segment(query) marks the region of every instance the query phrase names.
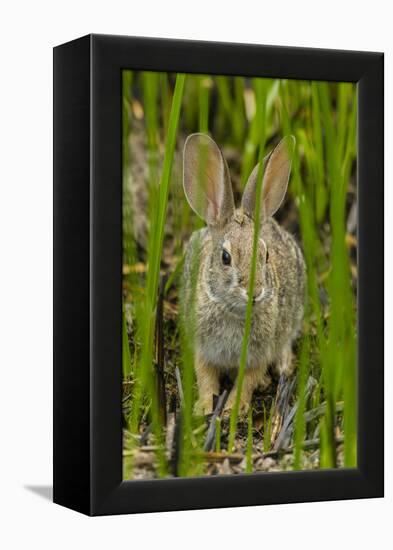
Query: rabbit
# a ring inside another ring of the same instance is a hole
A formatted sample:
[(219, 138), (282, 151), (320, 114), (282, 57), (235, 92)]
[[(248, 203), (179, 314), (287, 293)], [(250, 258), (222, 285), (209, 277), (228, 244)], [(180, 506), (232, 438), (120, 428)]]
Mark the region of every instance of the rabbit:
[[(245, 187), (240, 206), (236, 210), (228, 166), (219, 147), (208, 135), (198, 133), (189, 135), (183, 149), (183, 187), (188, 203), (198, 216), (208, 225), (193, 233), (186, 249), (183, 276), (182, 306), (186, 320), (184, 330), (195, 346), (195, 370), (199, 396), (195, 409), (201, 414), (211, 414), (213, 407), (213, 395), (219, 395), (220, 374), (226, 371), (236, 376), (239, 367), (245, 322), (253, 244), (255, 202), (258, 165), (254, 168)], [(240, 399), (240, 412), (248, 411), (254, 390), (259, 387), (263, 390), (269, 386), (271, 379), (267, 372), (270, 365), (275, 364), (277, 373), (289, 376), (293, 373), (292, 344), (301, 330), (305, 297), (306, 268), (302, 252), (294, 237), (281, 227), (272, 217), (283, 201), (287, 188), (296, 138), (287, 135), (264, 160), (264, 170), (257, 266), (254, 285), (252, 319), (247, 361)], [(236, 383), (228, 396), (225, 410), (233, 408), (236, 396)], [(189, 313), (194, 306), (194, 324), (190, 321), (192, 317)]]

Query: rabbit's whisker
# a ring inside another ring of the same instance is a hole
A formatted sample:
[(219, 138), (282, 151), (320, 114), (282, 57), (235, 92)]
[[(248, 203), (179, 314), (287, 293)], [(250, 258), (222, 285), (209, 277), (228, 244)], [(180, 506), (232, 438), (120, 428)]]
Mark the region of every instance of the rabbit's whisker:
[(266, 290), (264, 287), (258, 296), (254, 298), (254, 302), (258, 302), (263, 301), (261, 300), (265, 297), (266, 291)]

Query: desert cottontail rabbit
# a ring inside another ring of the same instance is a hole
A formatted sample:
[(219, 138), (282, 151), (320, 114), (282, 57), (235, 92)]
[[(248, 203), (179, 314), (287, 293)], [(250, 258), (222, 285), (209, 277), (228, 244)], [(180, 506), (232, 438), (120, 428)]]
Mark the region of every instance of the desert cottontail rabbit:
[[(187, 138), (184, 148), (184, 166), (183, 179), (185, 195), (192, 209), (207, 223), (207, 227), (193, 233), (187, 248), (184, 272), (182, 305), (186, 320), (191, 307), (195, 307), (195, 366), (199, 395), (197, 409), (206, 414), (212, 411), (214, 393), (219, 395), (219, 378), (224, 369), (235, 373), (239, 366), (244, 329), (253, 243), (255, 197), (258, 166), (251, 173), (243, 194), (240, 208), (235, 209), (232, 187), (227, 164), (220, 149), (208, 135), (192, 134)], [(250, 404), (253, 392), (258, 387), (265, 388), (271, 383), (267, 371), (269, 364), (275, 364), (279, 373), (289, 375), (292, 371), (292, 344), (301, 327), (305, 289), (305, 265), (301, 250), (293, 237), (272, 218), (284, 198), (287, 188), (295, 142), (293, 135), (282, 140), (264, 161), (263, 190), (257, 268), (255, 279), (252, 320), (247, 362), (240, 403), (242, 410), (246, 410)], [(227, 400), (227, 408), (231, 408), (235, 402), (235, 385)]]

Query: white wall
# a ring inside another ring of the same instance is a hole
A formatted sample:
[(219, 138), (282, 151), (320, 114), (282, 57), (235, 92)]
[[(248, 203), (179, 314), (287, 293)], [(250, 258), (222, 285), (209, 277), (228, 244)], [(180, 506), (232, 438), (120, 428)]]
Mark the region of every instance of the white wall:
[[(48, 486), (51, 481), (52, 284), (52, 46), (90, 32), (169, 37), (285, 45), (385, 51), (387, 113), (386, 151), (390, 151), (386, 164), (386, 182), (392, 182), (392, 148), (391, 65), (393, 49), (389, 2), (382, 0), (367, 2), (336, 0), (322, 2), (299, 0), (218, 2), (177, 0), (77, 1), (47, 2), (36, 0), (3, 3), (0, 27), (0, 137), (1, 141), (0, 258), (1, 365), (0, 378), (0, 498), (1, 516), (0, 543), (3, 548), (79, 548), (86, 543), (95, 549), (123, 545), (135, 548), (265, 548), (314, 548), (375, 547), (384, 540), (392, 541), (392, 478), (390, 466), (392, 455), (391, 419), (392, 379), (391, 373), (392, 343), (389, 311), (393, 310), (392, 291), (387, 286), (387, 386), (387, 496), (384, 500), (325, 503), (90, 519), (54, 505), (25, 486)], [(392, 235), (392, 186), (386, 185), (386, 202), (388, 215), (386, 241), (388, 251)], [(390, 254), (387, 258), (387, 280), (393, 277)]]

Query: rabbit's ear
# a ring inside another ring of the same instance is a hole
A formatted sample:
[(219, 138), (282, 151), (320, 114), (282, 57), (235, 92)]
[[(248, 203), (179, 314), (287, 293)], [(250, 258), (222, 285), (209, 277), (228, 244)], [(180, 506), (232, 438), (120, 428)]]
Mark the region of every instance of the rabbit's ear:
[[(287, 189), (291, 166), (295, 145), (295, 136), (288, 136), (283, 138), (273, 151), (264, 159), (264, 171), (262, 195), (262, 216), (265, 218), (271, 216), (277, 211), (283, 200)], [(242, 203), (243, 210), (252, 218), (255, 209), (256, 191), (256, 186), (259, 164), (254, 169), (250, 176), (243, 194)]]
[(186, 141), (184, 147), (183, 184), (186, 197), (192, 209), (210, 225), (223, 225), (234, 214), (234, 201), (228, 166), (218, 146), (208, 135), (197, 133), (189, 136)]

